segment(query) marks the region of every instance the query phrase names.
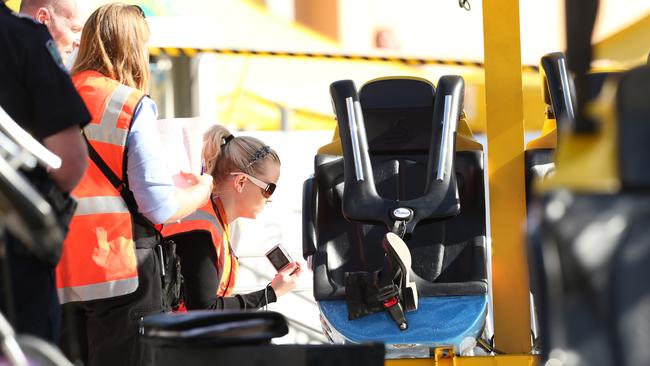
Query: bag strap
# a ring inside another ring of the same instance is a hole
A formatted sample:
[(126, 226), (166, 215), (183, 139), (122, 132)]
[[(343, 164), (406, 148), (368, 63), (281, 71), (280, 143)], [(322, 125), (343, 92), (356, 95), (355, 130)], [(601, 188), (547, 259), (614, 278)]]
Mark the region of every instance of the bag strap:
[(138, 208), (132, 193), (128, 187), (113, 171), (103, 159), (89, 141), (84, 132), (83, 136), (86, 141), (88, 149), (88, 154), (91, 159), (97, 166), (103, 174), (120, 194), (124, 200), (131, 214), (139, 214)]
[(120, 194), (124, 201), (128, 209), (130, 214), (136, 216), (154, 229), (157, 237), (161, 239), (162, 235), (155, 225), (141, 213), (139, 212), (138, 207), (132, 192), (126, 183), (119, 178), (103, 159), (92, 145), (85, 134), (83, 132), (82, 135), (86, 141), (88, 149), (88, 154), (91, 159), (97, 166), (103, 174)]

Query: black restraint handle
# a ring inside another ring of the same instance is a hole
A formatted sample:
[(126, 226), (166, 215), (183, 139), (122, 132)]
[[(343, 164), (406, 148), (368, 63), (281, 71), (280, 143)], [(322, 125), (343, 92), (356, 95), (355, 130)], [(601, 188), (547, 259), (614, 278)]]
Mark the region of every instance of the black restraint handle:
[(590, 88), (587, 73), (591, 69), (592, 51), (591, 39), (599, 4), (599, 0), (567, 0), (565, 3), (567, 36), (567, 55), (568, 69), (575, 75), (576, 109), (575, 123), (573, 130), (577, 133), (590, 133), (597, 129), (595, 122), (587, 117), (585, 112), (587, 103), (589, 100), (589, 92)]
[[(342, 211), (347, 220), (362, 222), (383, 222), (390, 231), (394, 223), (393, 211), (398, 208), (408, 208), (414, 211), (413, 218), (407, 222), (406, 233), (410, 234), (420, 220), (431, 218), (440, 218), (453, 216), (459, 214), (460, 206), (458, 198), (453, 156), (455, 151), (455, 133), (463, 106), (464, 82), (461, 76), (443, 76), (438, 82), (438, 90), (434, 104), (432, 136), (429, 157), (426, 188), (423, 195), (414, 199), (402, 201), (390, 200), (379, 196), (376, 189), (369, 155), (365, 128), (357, 91), (354, 83), (350, 80), (337, 81), (329, 87), (337, 119), (343, 152), (345, 180)], [(444, 169), (443, 179), (436, 179), (439, 169)], [(449, 190), (457, 191), (451, 200), (448, 196)], [(443, 145), (443, 134), (446, 130), (449, 136)], [(444, 128), (444, 120), (448, 120), (448, 128)]]

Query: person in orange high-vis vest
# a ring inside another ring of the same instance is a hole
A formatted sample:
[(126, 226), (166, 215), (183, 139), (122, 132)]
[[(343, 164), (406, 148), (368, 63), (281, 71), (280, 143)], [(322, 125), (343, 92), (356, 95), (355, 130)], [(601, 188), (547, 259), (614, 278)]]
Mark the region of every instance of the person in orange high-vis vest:
[(154, 252), (161, 236), (153, 225), (179, 220), (207, 203), (212, 187), (212, 178), (188, 174), (186, 178), (197, 181), (192, 187), (180, 189), (175, 187), (163, 161), (155, 157), (163, 155), (156, 123), (155, 104), (144, 94), (148, 87), (148, 60), (145, 50), (149, 32), (142, 10), (136, 6), (114, 3), (99, 7), (88, 19), (81, 40), (78, 57), (72, 71), (74, 84), (93, 118), (83, 132), (87, 139), (90, 159), (86, 173), (72, 194), (78, 202), (56, 273), (59, 299), (63, 306), (63, 323), (61, 347), (72, 361), (80, 360), (86, 365), (139, 365), (148, 363), (145, 349), (140, 347), (138, 340), (139, 320), (145, 315), (162, 312), (160, 262)]
[(176, 250), (181, 262), (181, 270), (184, 281), (184, 306), (188, 309), (259, 309), (294, 288), (301, 271), (300, 266), (297, 262), (291, 263), (277, 274), (266, 288), (250, 293), (232, 295), (237, 275), (238, 262), (230, 243), (230, 223), (239, 217), (254, 218), (262, 211), (275, 189), (280, 173), (280, 161), (278, 155), (261, 141), (253, 137), (243, 136), (234, 137), (225, 127), (217, 125), (211, 127), (204, 136), (203, 158), (208, 172), (214, 179), (213, 198), (205, 205), (190, 215), (176, 223), (165, 224), (162, 231), (165, 236), (176, 243)]
[[(214, 283), (218, 279), (216, 291), (209, 291), (214, 295), (221, 298), (231, 296), (235, 285), (238, 267), (238, 261), (233, 252), (229, 242), (229, 226), (227, 221), (221, 222), (221, 218), (227, 217), (220, 200), (216, 198), (178, 222), (164, 225), (162, 234), (174, 240), (177, 245), (177, 252), (181, 258), (181, 273), (187, 272), (187, 279), (193, 279), (197, 273), (191, 268), (196, 268), (188, 263), (184, 267), (181, 252), (185, 252), (184, 234), (193, 233), (198, 233), (200, 243), (210, 243), (203, 249), (216, 254), (211, 262), (219, 276), (210, 276), (210, 282)], [(189, 285), (191, 289), (195, 281), (190, 280)], [(199, 306), (199, 308), (211, 308), (208, 306)], [(195, 291), (190, 291), (190, 295), (194, 295)], [(190, 308), (194, 308), (194, 301)], [(178, 247), (181, 242), (182, 248)]]

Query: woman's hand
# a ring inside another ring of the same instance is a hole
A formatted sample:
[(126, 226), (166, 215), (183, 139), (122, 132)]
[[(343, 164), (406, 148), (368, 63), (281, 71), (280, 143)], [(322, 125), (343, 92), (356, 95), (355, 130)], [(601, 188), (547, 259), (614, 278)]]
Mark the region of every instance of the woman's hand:
[(200, 186), (205, 188), (207, 195), (205, 199), (201, 205), (202, 207), (208, 201), (213, 188), (213, 177), (210, 175), (198, 175), (191, 173), (184, 172), (180, 172), (177, 176), (187, 185), (184, 187), (189, 187)]
[(210, 191), (212, 190), (213, 180), (212, 175), (198, 175), (182, 171), (172, 177), (176, 186), (182, 188), (191, 187), (199, 184), (203, 184), (209, 187)]
[[(213, 184), (213, 178), (209, 175), (199, 175), (188, 173), (180, 173), (175, 176), (181, 183), (174, 181), (177, 187), (176, 194), (176, 199), (179, 204), (179, 209), (164, 222), (169, 223), (174, 222), (183, 218), (205, 205), (209, 200), (212, 192)], [(187, 184), (187, 187), (181, 187), (182, 184)]]
[(208, 194), (206, 201), (210, 199), (210, 198), (213, 188), (214, 181), (212, 176), (210, 175), (205, 174), (201, 175), (193, 175), (197, 180), (198, 184), (203, 186), (206, 187)]
[(271, 283), (271, 288), (272, 286), (277, 298), (285, 294), (291, 290), (297, 285), (297, 281), (299, 276), (301, 272), (301, 265), (297, 262), (292, 262), (285, 268), (281, 271), (277, 273)]

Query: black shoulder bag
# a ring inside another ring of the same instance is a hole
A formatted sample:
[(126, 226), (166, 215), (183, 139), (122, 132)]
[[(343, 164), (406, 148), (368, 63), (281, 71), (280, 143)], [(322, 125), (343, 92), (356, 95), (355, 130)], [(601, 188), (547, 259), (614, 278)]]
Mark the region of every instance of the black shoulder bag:
[(176, 253), (176, 245), (173, 241), (164, 238), (151, 222), (139, 212), (135, 199), (127, 184), (118, 178), (117, 176), (96, 151), (86, 138), (89, 156), (110, 182), (120, 193), (127, 206), (130, 213), (134, 218), (134, 227), (138, 224), (144, 225), (153, 232), (155, 236), (154, 240), (146, 240), (139, 243), (136, 239), (136, 248), (146, 248), (153, 249), (160, 266), (160, 271), (162, 290), (162, 302), (164, 311), (169, 311), (178, 306), (182, 297), (182, 277), (180, 260)]

